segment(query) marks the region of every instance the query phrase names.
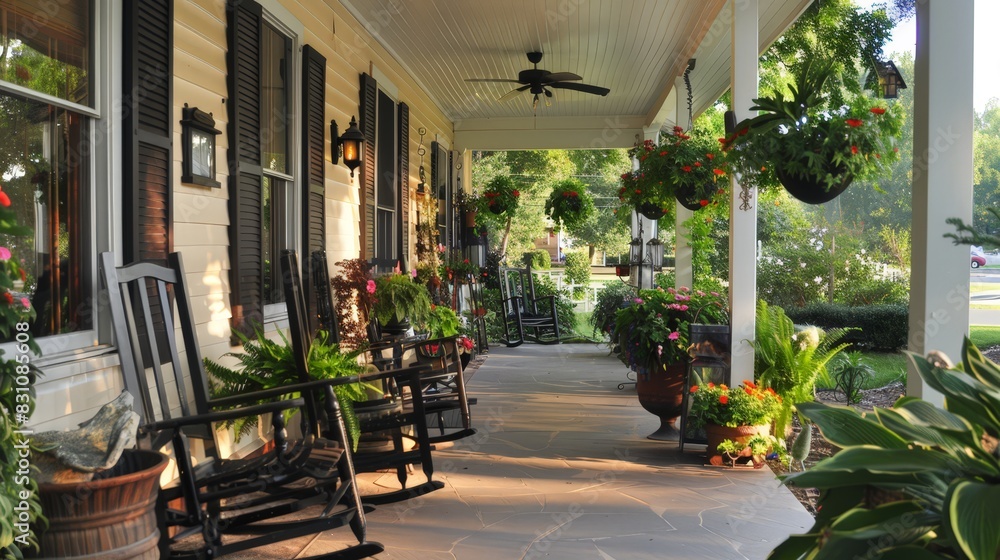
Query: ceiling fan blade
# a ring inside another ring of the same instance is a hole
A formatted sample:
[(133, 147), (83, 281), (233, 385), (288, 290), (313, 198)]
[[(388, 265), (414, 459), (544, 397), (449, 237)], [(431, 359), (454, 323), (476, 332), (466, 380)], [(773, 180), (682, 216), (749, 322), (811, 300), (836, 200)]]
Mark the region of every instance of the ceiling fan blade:
[(563, 81), (578, 81), (584, 79), (580, 76), (570, 72), (558, 72), (556, 73), (551, 73), (547, 75), (541, 80), (543, 83), (547, 83)]
[(504, 101), (508, 101), (513, 98), (518, 94), (530, 88), (530, 84), (519, 88), (515, 88), (506, 94), (497, 99), (503, 103)]
[(587, 84), (567, 83), (559, 82), (557, 83), (553, 83), (547, 84), (549, 87), (574, 90), (597, 95), (606, 96), (611, 90), (607, 88)]
[(463, 81), (469, 82), (484, 83), (521, 83), (517, 80), (511, 79), (490, 79), (483, 78), (479, 79), (467, 79)]

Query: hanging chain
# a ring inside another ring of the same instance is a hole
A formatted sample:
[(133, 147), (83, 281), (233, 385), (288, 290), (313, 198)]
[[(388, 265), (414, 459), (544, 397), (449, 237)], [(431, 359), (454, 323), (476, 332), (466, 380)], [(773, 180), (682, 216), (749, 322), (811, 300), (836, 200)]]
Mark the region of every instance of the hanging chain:
[(421, 185), (425, 184), (426, 179), (425, 168), (423, 164), (423, 160), (426, 150), (423, 145), (423, 139), (427, 132), (425, 127), (418, 128), (418, 133), (420, 137), (418, 147), (417, 153), (420, 158), (419, 175), (420, 183)]
[(740, 210), (744, 211), (748, 211), (752, 208), (751, 201), (753, 196), (751, 190), (749, 186), (741, 183), (741, 191), (738, 197), (741, 199)]
[(684, 72), (683, 77), (685, 83), (687, 94), (688, 121), (687, 130), (691, 130), (693, 127), (693, 98), (691, 82), (689, 76), (693, 66), (690, 60)]

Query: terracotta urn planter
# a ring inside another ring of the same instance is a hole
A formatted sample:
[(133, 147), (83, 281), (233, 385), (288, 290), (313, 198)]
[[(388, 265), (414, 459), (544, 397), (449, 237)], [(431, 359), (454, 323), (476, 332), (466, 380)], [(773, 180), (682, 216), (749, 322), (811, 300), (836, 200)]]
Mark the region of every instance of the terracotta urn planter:
[(707, 442), (706, 452), (711, 463), (720, 465), (723, 464), (724, 457), (718, 452), (718, 445), (728, 439), (733, 441), (738, 444), (746, 446), (750, 439), (757, 435), (767, 436), (770, 430), (770, 425), (729, 427), (713, 424), (707, 424), (704, 426)]
[(675, 424), (682, 411), (684, 382), (687, 371), (687, 364), (682, 362), (663, 366), (657, 363), (646, 373), (637, 374), (636, 390), (639, 402), (644, 409), (660, 418), (660, 427), (646, 438), (657, 440), (675, 441), (679, 439), (680, 433)]

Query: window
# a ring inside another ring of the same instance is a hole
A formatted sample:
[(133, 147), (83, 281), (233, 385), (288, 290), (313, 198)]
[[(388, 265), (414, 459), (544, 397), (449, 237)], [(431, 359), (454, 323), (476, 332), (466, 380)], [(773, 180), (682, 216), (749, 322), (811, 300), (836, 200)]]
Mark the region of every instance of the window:
[(289, 208), (295, 207), (288, 201), (292, 191), (291, 186), (294, 182), (294, 166), (291, 159), (291, 83), (288, 74), (292, 66), (292, 40), (283, 35), (271, 24), (264, 23), (261, 47), (261, 120), (263, 127), (261, 131), (262, 171), (262, 224), (263, 300), (264, 305), (284, 302), (284, 297), (278, 262), (281, 250), (294, 247), (292, 233), (289, 229)]
[(28, 298), (38, 314), (30, 327), (35, 337), (84, 331), (94, 327), (89, 302), (93, 293), (93, 242), (91, 235), (92, 160), (95, 156), (95, 124), (99, 116), (94, 84), (94, 39), (93, 26), (94, 2), (68, 2), (52, 13), (48, 2), (0, 0), (0, 20), (3, 24), (0, 46), (0, 184), (18, 215), (18, 222), (33, 232), (21, 237), (0, 236), (0, 244), (20, 263), (25, 275), (14, 286), (11, 295)]
[(396, 136), (396, 104), (383, 90), (378, 91), (376, 151), (376, 166), (377, 170), (376, 185), (376, 229), (375, 260), (379, 271), (384, 272), (394, 267), (399, 254), (396, 246), (397, 230), (396, 220), (398, 191), (397, 186), (397, 154), (398, 142)]

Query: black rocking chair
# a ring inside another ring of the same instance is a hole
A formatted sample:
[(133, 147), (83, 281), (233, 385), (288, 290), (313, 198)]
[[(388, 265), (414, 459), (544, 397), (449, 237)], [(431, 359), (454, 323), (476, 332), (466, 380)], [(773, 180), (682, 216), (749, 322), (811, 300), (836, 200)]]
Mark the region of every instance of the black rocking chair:
[[(138, 263), (116, 268), (112, 253), (103, 253), (100, 257), (103, 277), (109, 295), (114, 331), (126, 387), (141, 405), (140, 447), (158, 450), (170, 444), (179, 474), (177, 484), (161, 490), (159, 508), (161, 557), (211, 559), (350, 524), (358, 543), (336, 552), (315, 556), (311, 560), (334, 558), (365, 558), (384, 551), (382, 544), (366, 541), (366, 522), (357, 489), (344, 427), (332, 386), (357, 380), (349, 378), (306, 383), (215, 400), (209, 398), (208, 381), (203, 367), (180, 254), (170, 254), (167, 267), (151, 263)], [(254, 458), (230, 459), (219, 456), (213, 423), (271, 414), (274, 445)], [(302, 439), (290, 440), (285, 436), (284, 413), (292, 409), (302, 410), (304, 419), (316, 416), (312, 399), (273, 400), (294, 393), (311, 397), (315, 392), (325, 392), (326, 413), (332, 420), (327, 438), (319, 438), (307, 421), (302, 423)], [(195, 465), (188, 438), (202, 439), (205, 457)], [(183, 355), (178, 348), (175, 327), (183, 337)], [(297, 353), (300, 368), (305, 368), (304, 353)], [(175, 326), (174, 303), (178, 311)]]
[(535, 293), (533, 275), (530, 268), (509, 268), (503, 267), (499, 269), (501, 285), (502, 310), (505, 338), (503, 342), (509, 347), (519, 346), (527, 340), (542, 344), (556, 344), (560, 342), (558, 319), (554, 296), (535, 297)]

